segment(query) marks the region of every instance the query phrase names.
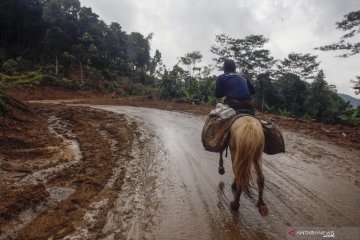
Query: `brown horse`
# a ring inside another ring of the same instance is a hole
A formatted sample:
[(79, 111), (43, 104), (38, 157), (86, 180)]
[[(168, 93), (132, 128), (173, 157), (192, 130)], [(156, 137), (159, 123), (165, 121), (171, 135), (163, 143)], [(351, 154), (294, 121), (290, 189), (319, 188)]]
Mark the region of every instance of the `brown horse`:
[(239, 202), (242, 191), (251, 198), (253, 177), (254, 173), (256, 173), (259, 193), (257, 205), (256, 205), (259, 209), (260, 214), (264, 216), (268, 214), (268, 210), (266, 205), (263, 200), (264, 179), (262, 167), (262, 157), (265, 141), (264, 135), (261, 123), (256, 118), (249, 116), (243, 116), (245, 117), (238, 118), (232, 125), (230, 129), (230, 141), (229, 146), (231, 154), (232, 165), (235, 178), (232, 187), (234, 194), (234, 201), (232, 201), (230, 205), (233, 210), (239, 210)]

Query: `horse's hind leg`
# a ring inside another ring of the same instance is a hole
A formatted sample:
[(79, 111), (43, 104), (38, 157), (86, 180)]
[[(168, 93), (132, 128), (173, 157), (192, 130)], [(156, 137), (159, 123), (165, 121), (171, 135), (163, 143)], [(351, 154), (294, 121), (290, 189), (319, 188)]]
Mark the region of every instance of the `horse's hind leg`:
[(220, 175), (224, 175), (225, 171), (223, 164), (223, 151), (220, 152), (220, 157), (218, 170)]
[(234, 200), (230, 203), (230, 206), (232, 210), (237, 211), (239, 209), (240, 205), (239, 200), (240, 202), (240, 197), (242, 192), (243, 191), (236, 186), (236, 182), (235, 179), (232, 185), (231, 185), (233, 192), (234, 196)]
[(263, 216), (269, 215), (268, 214), (268, 209), (263, 199), (263, 191), (265, 183), (265, 179), (261, 168), (259, 160), (258, 162), (257, 160), (255, 164), (255, 168), (257, 175), (257, 183), (259, 191), (259, 195), (257, 205), (256, 205), (259, 209), (260, 214)]

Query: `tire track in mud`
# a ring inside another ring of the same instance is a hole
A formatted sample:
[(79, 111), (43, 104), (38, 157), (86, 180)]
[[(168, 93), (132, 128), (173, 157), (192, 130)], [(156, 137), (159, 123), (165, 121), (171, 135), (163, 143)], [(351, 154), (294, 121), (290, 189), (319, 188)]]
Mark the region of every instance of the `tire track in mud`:
[[(158, 187), (164, 192), (159, 194), (162, 203), (158, 213), (155, 213), (155, 219), (160, 219), (154, 234), (154, 239), (165, 239), (169, 238), (176, 239), (222, 239), (220, 238), (231, 239), (269, 239), (272, 234), (269, 230), (260, 231), (260, 226), (252, 227), (253, 221), (249, 221), (250, 215), (255, 213), (259, 215), (257, 208), (255, 208), (255, 200), (251, 200), (250, 205), (248, 204), (249, 200), (243, 201), (247, 206), (243, 208), (244, 212), (248, 212), (246, 217), (229, 210), (229, 195), (232, 199), (232, 192), (229, 188), (224, 192), (224, 180), (229, 187), (232, 182), (233, 178), (228, 176), (218, 177), (217, 168), (218, 158), (215, 162), (214, 159), (219, 155), (209, 154), (202, 151), (195, 153), (190, 151), (200, 144), (200, 136), (198, 131), (198, 127), (187, 127), (186, 124), (178, 122), (183, 120), (183, 114), (171, 112), (173, 113), (155, 110), (152, 115), (148, 116), (150, 110), (144, 109), (136, 109), (124, 107), (125, 111), (120, 107), (100, 106), (96, 106), (100, 108), (139, 117), (145, 120), (147, 124), (154, 124), (156, 133), (164, 144), (166, 156), (161, 162), (165, 163), (164, 171), (161, 172), (162, 181), (169, 182)], [(191, 117), (185, 122), (199, 121), (199, 117)], [(211, 164), (205, 168), (203, 164), (208, 161)], [(188, 133), (192, 138), (183, 137)], [(207, 174), (210, 168), (213, 175)], [(198, 139), (194, 145), (193, 138)], [(134, 113), (128, 113), (133, 109)], [(168, 196), (166, 192), (172, 193)], [(168, 126), (169, 121), (172, 123)]]
[[(305, 196), (314, 204), (311, 204), (311, 210), (315, 212), (320, 212), (325, 211), (333, 217), (334, 217), (336, 225), (343, 225), (352, 226), (352, 225), (356, 226), (360, 222), (355, 222), (337, 210), (325, 201), (320, 198), (304, 187), (295, 181), (288, 175), (281, 170), (277, 168), (269, 162), (264, 165), (269, 169), (270, 169), (272, 173), (278, 175), (285, 183), (289, 184), (304, 196)], [(306, 216), (306, 220), (311, 221), (311, 225), (317, 225), (315, 219), (310, 213), (306, 213), (296, 205), (297, 213), (302, 213), (302, 215)], [(321, 203), (321, 208), (319, 207), (319, 203)], [(307, 207), (308, 206), (303, 206), (303, 209)], [(314, 207), (318, 208), (315, 211)], [(285, 191), (282, 192), (285, 193)]]
[(103, 228), (98, 236), (99, 239), (152, 239), (151, 234), (151, 229), (153, 225), (153, 221), (154, 212), (158, 206), (156, 200), (150, 196), (156, 188), (157, 166), (153, 163), (156, 159), (156, 138), (142, 122), (138, 119), (127, 117), (131, 122), (136, 123), (137, 127), (134, 133), (134, 141), (133, 148), (131, 152), (131, 163), (122, 165), (126, 170), (125, 180), (121, 192), (116, 193), (113, 205), (106, 215), (105, 223)]

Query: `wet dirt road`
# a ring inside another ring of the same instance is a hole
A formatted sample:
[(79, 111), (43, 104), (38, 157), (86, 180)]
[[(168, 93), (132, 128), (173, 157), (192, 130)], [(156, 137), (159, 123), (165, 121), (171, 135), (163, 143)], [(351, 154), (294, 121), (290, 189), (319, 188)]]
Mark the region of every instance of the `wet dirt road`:
[(125, 114), (141, 125), (141, 133), (139, 137), (143, 143), (140, 148), (134, 150), (144, 167), (141, 176), (127, 176), (136, 178), (137, 185), (124, 184), (123, 188), (126, 193), (119, 195), (119, 200), (108, 214), (104, 230), (105, 239), (112, 239), (120, 223), (126, 230), (124, 235), (128, 239), (287, 239), (288, 227), (360, 227), (359, 211), (360, 207), (360, 152), (339, 147), (325, 142), (308, 139), (306, 136), (285, 130), (284, 135), (287, 149), (286, 153), (272, 156), (264, 155), (264, 168), (265, 182), (264, 199), (268, 206), (270, 212), (268, 216), (262, 217), (255, 206), (257, 196), (253, 199), (241, 196), (239, 212), (230, 211), (229, 204), (232, 199), (231, 185), (233, 178), (230, 159), (225, 159), (225, 175), (219, 175), (217, 171), (218, 163), (218, 155), (204, 151), (200, 139), (200, 134), (205, 118), (187, 114), (153, 109), (118, 106), (92, 106), (96, 108)]

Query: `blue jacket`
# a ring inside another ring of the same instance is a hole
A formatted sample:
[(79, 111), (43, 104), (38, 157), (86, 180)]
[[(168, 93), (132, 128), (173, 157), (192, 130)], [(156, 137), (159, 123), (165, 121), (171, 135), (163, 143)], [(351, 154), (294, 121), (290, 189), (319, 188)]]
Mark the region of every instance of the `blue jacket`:
[(229, 73), (227, 74), (223, 74), (218, 77), (216, 82), (215, 97), (219, 98), (224, 97), (233, 98), (243, 100), (250, 100), (252, 95), (256, 94), (255, 93), (255, 89), (254, 87), (248, 79), (244, 76), (235, 74), (236, 73)]

